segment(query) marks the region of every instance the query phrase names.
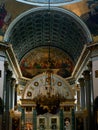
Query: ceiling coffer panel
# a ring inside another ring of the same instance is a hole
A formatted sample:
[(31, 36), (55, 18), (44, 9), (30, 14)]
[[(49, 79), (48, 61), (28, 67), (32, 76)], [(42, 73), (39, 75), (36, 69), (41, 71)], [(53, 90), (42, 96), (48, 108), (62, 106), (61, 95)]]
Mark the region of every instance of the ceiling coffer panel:
[(19, 19), (14, 25), (10, 32), (9, 37), (9, 42), (12, 43), (13, 48), (16, 55), (18, 59), (18, 61), (22, 61), (21, 60), (25, 54), (29, 52), (31, 50), (37, 47), (44, 46), (49, 46), (49, 40), (52, 47), (56, 47), (59, 48), (67, 53), (73, 60), (76, 63), (84, 46), (84, 44), (88, 43), (88, 40), (87, 35), (84, 30), (80, 23), (74, 18), (70, 15), (69, 14), (59, 10), (58, 8), (54, 10), (52, 7), (50, 10), (43, 8), (36, 10), (29, 13), (28, 13)]

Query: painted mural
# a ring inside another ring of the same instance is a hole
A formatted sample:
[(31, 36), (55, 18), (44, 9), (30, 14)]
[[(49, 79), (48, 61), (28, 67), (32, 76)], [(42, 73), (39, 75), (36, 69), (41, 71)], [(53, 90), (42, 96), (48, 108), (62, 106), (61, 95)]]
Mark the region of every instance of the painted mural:
[(5, 7), (5, 5), (3, 1), (0, 5), (0, 35), (2, 35), (3, 36), (8, 26), (11, 21), (11, 14), (8, 12), (7, 11)]
[(88, 2), (88, 6), (90, 10), (90, 12), (88, 14), (88, 19), (85, 21), (88, 27), (93, 35), (93, 36), (97, 36), (98, 34), (98, 3), (95, 1), (97, 0), (93, 1), (88, 1), (87, 4)]
[[(49, 67), (49, 61), (48, 57), (49, 57), (48, 53), (48, 49), (47, 47), (43, 47), (41, 48), (37, 48), (33, 50), (23, 57), (23, 58), (20, 63), (20, 67), (22, 72), (23, 72), (23, 76), (29, 78), (33, 78), (35, 76), (44, 72), (46, 72), (46, 71)], [(50, 53), (50, 65), (51, 63), (50, 67), (53, 71), (54, 73), (59, 75), (65, 78), (70, 76), (72, 72), (74, 67), (74, 63), (73, 62), (68, 55), (64, 52), (57, 48), (51, 48)]]

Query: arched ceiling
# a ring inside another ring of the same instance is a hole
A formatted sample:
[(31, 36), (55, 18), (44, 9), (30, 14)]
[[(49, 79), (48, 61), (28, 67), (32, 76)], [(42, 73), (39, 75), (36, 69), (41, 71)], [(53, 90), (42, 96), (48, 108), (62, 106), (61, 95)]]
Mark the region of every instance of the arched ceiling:
[(11, 43), (16, 56), (19, 63), (22, 61), (26, 54), (32, 51), (36, 48), (41, 47), (49, 47), (49, 45), (54, 48), (59, 48), (57, 49), (61, 50), (70, 57), (70, 59), (74, 65), (76, 64), (79, 57), (85, 44), (91, 42), (92, 40), (91, 35), (88, 29), (84, 23), (82, 22), (80, 18), (73, 13), (67, 10), (59, 8), (53, 7), (50, 8), (50, 10), (46, 7), (40, 7), (38, 8), (32, 9), (22, 14), (13, 21), (6, 32), (4, 37), (4, 41)]

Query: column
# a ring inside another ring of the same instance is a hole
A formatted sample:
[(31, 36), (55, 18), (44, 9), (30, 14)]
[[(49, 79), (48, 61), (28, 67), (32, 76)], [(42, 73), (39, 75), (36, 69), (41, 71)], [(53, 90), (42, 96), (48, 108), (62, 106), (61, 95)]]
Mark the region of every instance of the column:
[(25, 112), (24, 108), (22, 108), (21, 117), (21, 130), (24, 130), (25, 128)]
[(95, 129), (95, 122), (94, 109), (94, 93), (93, 82), (92, 69), (92, 61), (89, 61), (88, 65), (87, 65), (90, 72), (90, 77), (91, 91), (90, 95), (91, 99), (90, 97), (91, 101), (91, 121), (92, 119), (91, 123), (92, 127), (91, 125), (92, 129)]
[(88, 122), (88, 130), (94, 129), (92, 128), (92, 124), (91, 119), (92, 121), (91, 116), (91, 88), (90, 75), (90, 71), (89, 70), (85, 70), (83, 73), (83, 74), (85, 81), (85, 88), (86, 94), (85, 92), (86, 96), (85, 100), (86, 98), (85, 102), (86, 100), (86, 105), (88, 113), (88, 118), (87, 116), (88, 120), (87, 118)]
[(33, 110), (33, 130), (37, 130), (37, 112), (35, 108)]
[(64, 130), (64, 114), (63, 116), (64, 112), (63, 114), (63, 109), (60, 109), (59, 113), (60, 117), (60, 130)]
[(15, 103), (15, 92), (16, 80), (17, 79), (13, 78), (11, 80), (11, 101), (12, 99), (11, 104), (11, 108), (14, 109)]
[(4, 81), (3, 94), (4, 106), (4, 110), (5, 112), (6, 99), (6, 74), (7, 74), (6, 70), (8, 70), (8, 62), (6, 60), (4, 63)]
[(77, 97), (77, 110), (80, 111), (80, 89), (78, 84), (76, 89)]
[(4, 63), (4, 81), (3, 94), (4, 107), (4, 111), (2, 119), (2, 129), (5, 130), (6, 130), (6, 112), (5, 114), (6, 108), (6, 74), (7, 74), (6, 70), (8, 70), (8, 62), (6, 60)]
[(8, 70), (5, 72), (7, 72), (6, 75), (6, 104), (5, 109), (6, 123), (6, 130), (9, 130), (9, 115), (10, 105), (11, 101), (10, 103), (11, 95), (10, 96), (11, 88), (11, 81), (12, 75), (12, 71)]
[(14, 102), (14, 106), (17, 106), (17, 90), (18, 84), (16, 84), (15, 87), (15, 97)]
[(84, 82), (84, 78), (79, 78), (79, 81), (78, 79), (80, 86), (80, 106), (82, 110), (85, 108), (85, 95)]
[(71, 113), (72, 111), (71, 115), (72, 113), (72, 130), (75, 130), (75, 115), (74, 108), (72, 108)]

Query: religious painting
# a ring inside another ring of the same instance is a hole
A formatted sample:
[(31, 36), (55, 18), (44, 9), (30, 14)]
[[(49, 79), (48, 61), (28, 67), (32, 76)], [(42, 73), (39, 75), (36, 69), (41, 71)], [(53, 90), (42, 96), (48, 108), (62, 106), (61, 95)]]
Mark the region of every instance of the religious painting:
[(25, 130), (33, 130), (33, 126), (32, 122), (33, 122), (31, 117), (29, 117), (25, 119)]
[(4, 2), (1, 2), (0, 7), (0, 35), (2, 35), (3, 36), (8, 27), (9, 23), (10, 25), (11, 19), (11, 14), (8, 12), (7, 11), (5, 7), (5, 6)]
[(32, 125), (31, 123), (26, 123), (26, 129), (24, 130), (33, 130)]
[[(96, 4), (97, 0), (93, 0), (95, 1), (90, 2), (92, 1), (87, 1), (89, 9), (90, 9), (90, 12), (87, 14), (86, 15), (85, 19), (86, 17), (86, 22), (85, 20), (87, 27), (88, 25), (88, 27), (94, 38), (94, 40), (97, 40), (96, 37), (98, 34), (98, 6), (97, 2)], [(87, 17), (88, 17), (88, 18), (87, 19)]]
[(44, 130), (45, 128), (45, 118), (39, 118), (39, 130)]
[(51, 118), (51, 129), (53, 130), (57, 130), (57, 118)]
[(73, 72), (74, 64), (74, 63), (70, 57), (63, 51), (57, 48), (55, 48), (51, 47), (50, 58), (50, 63), (49, 60), (49, 55), (48, 53), (49, 51), (47, 47), (39, 47), (41, 48), (37, 48), (33, 50), (27, 54), (23, 57), (20, 63), (20, 66), (23, 76), (29, 78), (33, 78), (35, 76), (44, 72), (49, 68), (53, 70), (53, 73), (57, 74), (65, 78), (71, 76), (72, 70)]
[(71, 130), (71, 126), (70, 119), (71, 118), (67, 117), (65, 118), (64, 119), (64, 130)]

